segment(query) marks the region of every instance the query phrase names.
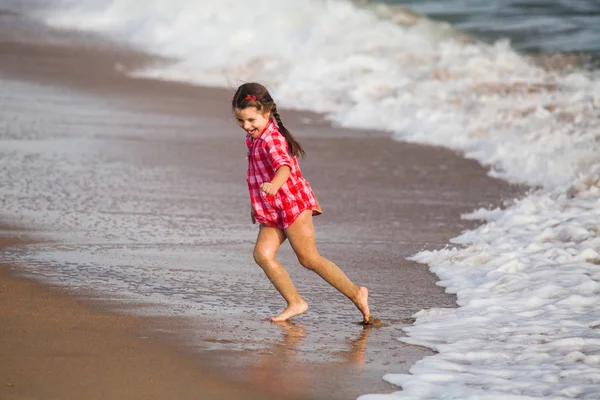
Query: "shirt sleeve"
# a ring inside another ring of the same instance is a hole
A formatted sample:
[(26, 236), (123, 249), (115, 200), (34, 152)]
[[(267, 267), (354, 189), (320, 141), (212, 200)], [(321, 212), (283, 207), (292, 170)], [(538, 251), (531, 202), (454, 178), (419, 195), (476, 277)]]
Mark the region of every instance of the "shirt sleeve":
[(291, 158), (288, 152), (288, 145), (286, 140), (281, 133), (277, 132), (267, 138), (266, 143), (269, 157), (271, 165), (275, 171), (281, 167), (281, 166), (286, 165), (291, 168), (292, 164)]

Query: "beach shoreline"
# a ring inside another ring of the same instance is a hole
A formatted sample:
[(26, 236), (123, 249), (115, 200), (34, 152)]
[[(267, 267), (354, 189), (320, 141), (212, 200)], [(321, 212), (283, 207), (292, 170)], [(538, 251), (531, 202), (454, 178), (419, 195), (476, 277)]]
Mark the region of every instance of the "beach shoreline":
[(208, 363), (203, 365), (201, 357), (192, 357), (176, 347), (167, 332), (159, 334), (157, 327), (162, 325), (172, 330), (179, 322), (174, 319), (160, 322), (157, 318), (147, 318), (103, 311), (100, 302), (84, 299), (81, 294), (76, 297), (35, 281), (15, 275), (15, 268), (0, 264), (0, 336), (2, 344), (0, 363), (3, 372), (0, 396), (4, 399), (63, 399), (67, 398), (110, 399), (126, 398), (131, 399), (258, 399), (279, 398), (218, 377), (212, 372)]
[[(164, 329), (186, 331), (187, 326), (173, 327), (176, 319), (150, 318), (113, 313), (130, 305), (97, 302), (83, 293), (73, 296), (22, 277), (29, 270), (14, 266), (2, 268), (2, 341), (9, 351), (2, 350), (1, 369), (10, 371), (0, 395), (7, 398), (212, 398), (325, 398), (351, 398), (365, 393), (394, 391), (398, 389), (380, 379), (391, 359), (408, 367), (431, 351), (398, 344), (390, 354), (382, 354), (386, 346), (379, 345), (384, 331), (371, 331), (352, 326), (344, 352), (328, 362), (293, 357), (303, 340), (315, 354), (320, 352), (314, 332), (328, 333), (311, 319), (281, 328), (268, 326), (283, 337), (261, 351), (228, 352), (223, 350), (207, 352), (169, 334), (146, 334)], [(503, 198), (513, 198), (519, 189), (487, 177), (483, 168), (444, 149), (394, 142), (388, 134), (330, 127), (319, 114), (285, 111), (286, 124), (298, 126), (310, 155), (304, 169), (327, 213), (318, 220), (323, 252), (336, 256), (361, 282), (371, 278), (381, 286), (371, 288), (375, 314), (397, 306), (409, 315), (425, 307), (454, 307), (454, 298), (435, 286), (435, 278), (425, 267), (403, 260), (426, 246), (439, 248), (463, 229), (477, 225), (474, 221), (460, 221), (460, 214), (479, 206), (500, 203)], [(206, 136), (214, 148), (197, 150), (206, 160), (195, 161), (181, 149), (199, 140), (184, 133), (175, 138), (151, 138), (160, 144), (159, 151), (136, 137), (102, 139), (123, 144), (127, 140), (137, 145), (127, 157), (140, 159), (152, 166), (176, 161), (206, 167), (222, 158), (235, 160), (232, 166), (220, 169), (224, 181), (235, 181), (245, 161), (230, 144), (232, 136), (223, 127), (234, 124), (219, 104), (229, 104), (229, 90), (196, 87), (185, 84), (127, 77), (123, 72), (151, 59), (146, 55), (120, 49), (26, 43), (10, 40), (1, 44), (0, 71), (4, 79), (31, 82), (45, 86), (64, 87), (109, 99), (118, 98), (147, 113), (158, 112), (174, 120), (202, 114), (198, 121), (211, 127), (211, 132), (223, 130), (223, 137)], [(331, 319), (328, 328), (340, 323), (323, 303), (337, 295), (318, 288), (316, 310)], [(3, 234), (3, 246), (10, 246), (10, 253), (29, 246), (20, 235)], [(275, 384), (282, 373), (295, 367), (301, 371), (294, 383), (282, 388)], [(205, 343), (225, 343), (217, 334), (210, 335), (210, 319), (200, 335)], [(225, 249), (250, 256), (251, 243), (243, 241)], [(399, 289), (392, 280), (401, 278), (411, 283)], [(398, 330), (390, 330), (384, 340), (402, 333)], [(399, 181), (406, 192), (400, 196), (396, 194)], [(235, 196), (236, 204), (242, 203), (245, 192)], [(89, 343), (98, 343), (99, 336), (107, 340), (89, 349)], [(411, 322), (390, 321), (400, 328)], [(46, 351), (43, 343), (50, 343), (54, 351)], [(232, 361), (235, 357), (244, 358), (243, 365)], [(220, 201), (201, 197), (215, 206)], [(359, 267), (377, 265), (376, 271)], [(136, 367), (125, 369), (127, 359)], [(241, 180), (233, 187), (245, 188)], [(79, 342), (79, 350), (68, 350)], [(230, 210), (232, 217), (240, 213)], [(354, 156), (355, 164), (347, 163)], [(289, 252), (283, 258), (291, 260)]]

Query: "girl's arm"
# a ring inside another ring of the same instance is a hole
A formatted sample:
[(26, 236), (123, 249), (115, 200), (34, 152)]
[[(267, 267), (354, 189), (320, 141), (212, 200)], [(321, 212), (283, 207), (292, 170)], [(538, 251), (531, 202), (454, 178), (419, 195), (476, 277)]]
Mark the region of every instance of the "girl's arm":
[(283, 165), (278, 168), (276, 172), (274, 177), (270, 183), (265, 183), (261, 184), (261, 190), (268, 195), (275, 195), (276, 193), (283, 185), (288, 179), (291, 173), (291, 168), (287, 165)]

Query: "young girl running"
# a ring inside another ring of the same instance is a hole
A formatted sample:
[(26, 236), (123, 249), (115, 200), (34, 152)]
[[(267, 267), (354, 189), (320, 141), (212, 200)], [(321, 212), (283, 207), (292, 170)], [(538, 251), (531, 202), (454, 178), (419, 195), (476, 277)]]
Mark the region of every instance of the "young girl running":
[(368, 290), (352, 283), (339, 267), (319, 254), (316, 247), (315, 234), (312, 217), (321, 214), (321, 209), (308, 182), (303, 178), (296, 157), (302, 157), (306, 153), (283, 124), (275, 103), (265, 87), (257, 83), (245, 83), (238, 88), (232, 100), (232, 108), (239, 125), (246, 133), (246, 144), (248, 148), (248, 163), (247, 180), (251, 202), (251, 221), (260, 224), (259, 231), (253, 254), (255, 260), (287, 303), (287, 307), (279, 314), (270, 319), (275, 322), (284, 321), (308, 311), (308, 305), (297, 291), (284, 267), (274, 258), (282, 243), (287, 239), (302, 266), (313, 271), (351, 300), (362, 314), (364, 323), (369, 323)]

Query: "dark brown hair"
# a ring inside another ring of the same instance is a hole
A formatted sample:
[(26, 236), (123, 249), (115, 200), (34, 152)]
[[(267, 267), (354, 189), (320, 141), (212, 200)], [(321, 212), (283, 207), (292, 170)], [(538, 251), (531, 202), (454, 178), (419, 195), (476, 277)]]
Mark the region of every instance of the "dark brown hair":
[(290, 131), (284, 126), (274, 101), (267, 89), (262, 84), (252, 82), (243, 84), (239, 86), (232, 100), (232, 109), (244, 109), (248, 107), (256, 107), (259, 112), (270, 112), (272, 116), (276, 121), (280, 131), (287, 141), (289, 154), (295, 157), (305, 157), (305, 152), (298, 141), (296, 141)]

